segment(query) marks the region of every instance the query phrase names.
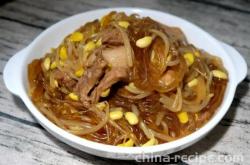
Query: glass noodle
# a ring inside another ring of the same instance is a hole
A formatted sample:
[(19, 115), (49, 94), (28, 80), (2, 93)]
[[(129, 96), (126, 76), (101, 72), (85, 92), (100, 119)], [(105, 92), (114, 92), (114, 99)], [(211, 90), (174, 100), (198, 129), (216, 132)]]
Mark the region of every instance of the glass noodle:
[(157, 22), (148, 17), (142, 18), (135, 14), (128, 16), (123, 13), (112, 12), (98, 20), (87, 23), (65, 38), (57, 48), (52, 49), (43, 58), (34, 60), (28, 66), (29, 92), (33, 102), (42, 113), (52, 122), (63, 129), (77, 136), (97, 142), (106, 144), (131, 147), (136, 146), (146, 146), (155, 145), (172, 141), (192, 133), (204, 125), (214, 114), (222, 101), (227, 84), (228, 76), (220, 58), (213, 56), (189, 43), (180, 29), (176, 27), (170, 27)]

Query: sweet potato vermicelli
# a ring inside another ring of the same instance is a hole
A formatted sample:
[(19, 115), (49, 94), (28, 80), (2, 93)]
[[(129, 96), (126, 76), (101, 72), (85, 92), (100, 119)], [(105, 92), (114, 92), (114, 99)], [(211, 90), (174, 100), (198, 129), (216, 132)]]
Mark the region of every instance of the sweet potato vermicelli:
[(44, 115), (56, 125), (73, 134), (93, 141), (112, 145), (127, 146), (149, 146), (172, 141), (192, 133), (204, 125), (212, 116), (221, 103), (228, 80), (227, 72), (219, 58), (211, 55), (189, 43), (179, 28), (166, 26), (153, 20), (148, 17), (142, 18), (137, 15), (128, 16), (123, 13), (112, 12), (98, 20), (87, 23), (68, 36), (64, 40), (57, 48), (53, 49), (42, 58), (34, 60), (28, 67), (29, 91), (33, 102)]

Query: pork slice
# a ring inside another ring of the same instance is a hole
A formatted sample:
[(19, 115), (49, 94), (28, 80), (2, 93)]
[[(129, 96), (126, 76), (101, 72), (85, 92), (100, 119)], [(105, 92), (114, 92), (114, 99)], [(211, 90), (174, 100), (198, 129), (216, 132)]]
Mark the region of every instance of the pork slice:
[(65, 80), (70, 79), (68, 75), (64, 72), (58, 69), (56, 69), (51, 72), (54, 74), (54, 78), (58, 80)]
[(113, 67), (121, 67), (128, 68), (128, 60), (125, 48), (124, 46), (117, 46), (119, 47), (109, 48), (111, 49), (106, 49), (102, 51), (102, 55), (104, 59), (107, 63)]
[(119, 30), (115, 28), (111, 27), (108, 28), (104, 30), (103, 31), (100, 35), (101, 39), (102, 37), (102, 42), (103, 44), (112, 45), (118, 45), (123, 44), (123, 39), (121, 34)]
[(107, 64), (105, 61), (99, 58), (98, 58), (94, 64), (93, 66), (88, 69), (87, 69), (86, 73), (78, 82), (76, 86), (76, 90), (78, 91), (80, 95), (80, 99), (83, 104), (85, 107), (89, 107), (90, 105), (90, 99), (88, 95), (91, 90), (98, 82), (101, 77), (104, 73), (104, 69)]
[(162, 24), (161, 25), (162, 29), (163, 28), (165, 32), (168, 36), (171, 42), (172, 40), (173, 44), (175, 42), (183, 42), (187, 43), (187, 40), (183, 32), (180, 28), (174, 27), (170, 27), (166, 25)]
[(105, 90), (109, 88), (114, 84), (118, 82), (118, 81), (125, 80), (128, 78), (128, 69), (123, 67), (114, 67), (109, 71), (107, 71), (104, 77), (100, 82), (99, 84), (94, 90), (91, 95), (91, 99), (92, 103), (97, 103), (100, 97), (101, 93)]
[(68, 87), (66, 88), (71, 89), (76, 85), (76, 81), (73, 79), (66, 73), (58, 69), (57, 69), (53, 71), (52, 72), (52, 73), (54, 77), (54, 79), (60, 81), (63, 86)]

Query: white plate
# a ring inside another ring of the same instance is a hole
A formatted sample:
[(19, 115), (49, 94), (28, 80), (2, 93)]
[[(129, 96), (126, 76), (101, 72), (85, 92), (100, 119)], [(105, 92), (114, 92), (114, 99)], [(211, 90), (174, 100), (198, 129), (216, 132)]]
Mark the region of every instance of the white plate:
[[(32, 114), (43, 127), (58, 139), (76, 148), (88, 153), (102, 157), (118, 159), (137, 159), (141, 157), (163, 155), (175, 152), (185, 148), (191, 145), (199, 140), (215, 127), (223, 117), (229, 108), (233, 99), (237, 85), (243, 80), (247, 73), (247, 66), (245, 61), (241, 55), (232, 47), (225, 44), (219, 41), (195, 25), (180, 18), (166, 13), (147, 9), (135, 8), (109, 8), (85, 12), (68, 18), (61, 21), (52, 26), (39, 35), (32, 43), (12, 57), (5, 66), (3, 75), (5, 84), (9, 91), (21, 98)], [(48, 120), (34, 105), (28, 95), (27, 65), (34, 59), (41, 57), (47, 52), (49, 52), (51, 47), (57, 47), (66, 35), (72, 32), (79, 27), (89, 21), (100, 18), (111, 11), (123, 11), (127, 14), (137, 13), (141, 16), (149, 16), (153, 19), (167, 25), (180, 27), (187, 37), (188, 41), (197, 47), (205, 50), (210, 53), (221, 57), (225, 66), (229, 73), (229, 82), (226, 90), (224, 99), (217, 111), (207, 124), (195, 132), (187, 136), (175, 141), (150, 147), (136, 147), (126, 148), (102, 144), (94, 142), (81, 138), (69, 133), (58, 127)]]

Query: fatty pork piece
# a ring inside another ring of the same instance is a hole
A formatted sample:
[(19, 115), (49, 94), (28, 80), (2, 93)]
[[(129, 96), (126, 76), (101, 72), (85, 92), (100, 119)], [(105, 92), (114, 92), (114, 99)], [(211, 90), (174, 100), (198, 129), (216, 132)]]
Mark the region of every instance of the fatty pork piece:
[(123, 46), (118, 46), (112, 48), (104, 49), (102, 52), (102, 57), (97, 58), (97, 59), (93, 66), (92, 66), (88, 69), (87, 70), (86, 75), (81, 78), (76, 86), (80, 94), (81, 100), (81, 101), (85, 107), (89, 107), (93, 104), (97, 103), (99, 101), (101, 93), (112, 86), (114, 84), (120, 81), (126, 81), (128, 78), (128, 72), (129, 70), (128, 63), (126, 55), (125, 47)]

